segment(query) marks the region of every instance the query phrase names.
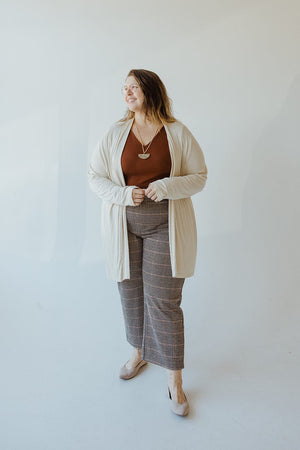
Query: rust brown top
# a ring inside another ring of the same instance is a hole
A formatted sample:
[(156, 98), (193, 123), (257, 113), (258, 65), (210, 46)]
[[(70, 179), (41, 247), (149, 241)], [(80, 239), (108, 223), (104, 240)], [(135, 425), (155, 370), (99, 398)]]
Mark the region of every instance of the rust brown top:
[(144, 189), (153, 181), (169, 176), (171, 168), (171, 160), (166, 132), (163, 126), (154, 138), (151, 145), (146, 153), (150, 153), (150, 157), (144, 160), (138, 157), (138, 154), (143, 154), (142, 145), (131, 129), (125, 144), (121, 158), (121, 164), (126, 184), (126, 185), (130, 186), (134, 185)]

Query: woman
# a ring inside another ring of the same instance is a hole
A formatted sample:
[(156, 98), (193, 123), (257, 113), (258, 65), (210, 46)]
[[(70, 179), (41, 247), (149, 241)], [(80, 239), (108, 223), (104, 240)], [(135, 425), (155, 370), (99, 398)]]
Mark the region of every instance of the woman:
[(120, 370), (120, 379), (132, 379), (148, 361), (167, 369), (170, 406), (174, 414), (185, 415), (189, 412), (189, 404), (182, 387), (182, 370), (184, 366), (184, 330), (183, 313), (180, 306), (184, 279), (193, 275), (196, 261), (196, 224), (191, 196), (203, 189), (207, 176), (207, 169), (201, 148), (187, 127), (173, 117), (165, 86), (155, 73), (147, 70), (130, 70), (122, 90), (128, 109), (123, 119), (112, 125), (94, 151), (89, 170), (89, 183), (91, 188), (102, 200), (102, 233), (108, 277), (118, 282), (124, 317), (127, 341), (133, 346), (133, 355)]

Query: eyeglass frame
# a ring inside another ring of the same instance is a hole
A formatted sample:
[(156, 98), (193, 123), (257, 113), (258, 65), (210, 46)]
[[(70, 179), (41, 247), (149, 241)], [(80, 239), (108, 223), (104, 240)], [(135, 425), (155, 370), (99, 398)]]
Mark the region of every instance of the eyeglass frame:
[(124, 96), (128, 91), (128, 90), (132, 90), (130, 91), (135, 92), (140, 88), (140, 86), (136, 84), (132, 84), (129, 86), (125, 85), (121, 87), (121, 92)]

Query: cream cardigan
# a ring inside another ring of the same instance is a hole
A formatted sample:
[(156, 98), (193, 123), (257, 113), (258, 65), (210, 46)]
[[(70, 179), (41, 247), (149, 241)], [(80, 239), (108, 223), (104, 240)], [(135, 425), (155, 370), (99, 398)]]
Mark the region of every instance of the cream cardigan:
[[(207, 169), (202, 151), (198, 143), (186, 126), (179, 121), (164, 124), (168, 140), (171, 159), (171, 176), (152, 182), (158, 195), (158, 200), (169, 199), (169, 240), (172, 271), (172, 277), (182, 278), (191, 277), (194, 273), (196, 258), (197, 236), (196, 224), (193, 205), (190, 197), (203, 189), (207, 178)], [(118, 122), (111, 126), (102, 139), (97, 145), (92, 156), (88, 173), (88, 178), (90, 187), (102, 201), (101, 228), (105, 254), (106, 269), (108, 277), (116, 281), (120, 281), (130, 278), (129, 255), (126, 213), (126, 205), (134, 206), (132, 198), (132, 191), (136, 186), (126, 186), (121, 166), (121, 155), (134, 119), (122, 123)]]

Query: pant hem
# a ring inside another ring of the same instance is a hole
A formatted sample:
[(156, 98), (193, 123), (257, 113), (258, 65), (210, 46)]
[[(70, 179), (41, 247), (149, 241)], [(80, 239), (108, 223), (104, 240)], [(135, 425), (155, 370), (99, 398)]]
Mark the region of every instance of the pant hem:
[(176, 368), (172, 367), (167, 367), (161, 363), (157, 361), (153, 360), (152, 360), (148, 358), (143, 357), (143, 355), (142, 354), (142, 359), (147, 362), (149, 362), (153, 364), (157, 365), (164, 368), (168, 370), (182, 370), (184, 369), (184, 365), (180, 367)]

